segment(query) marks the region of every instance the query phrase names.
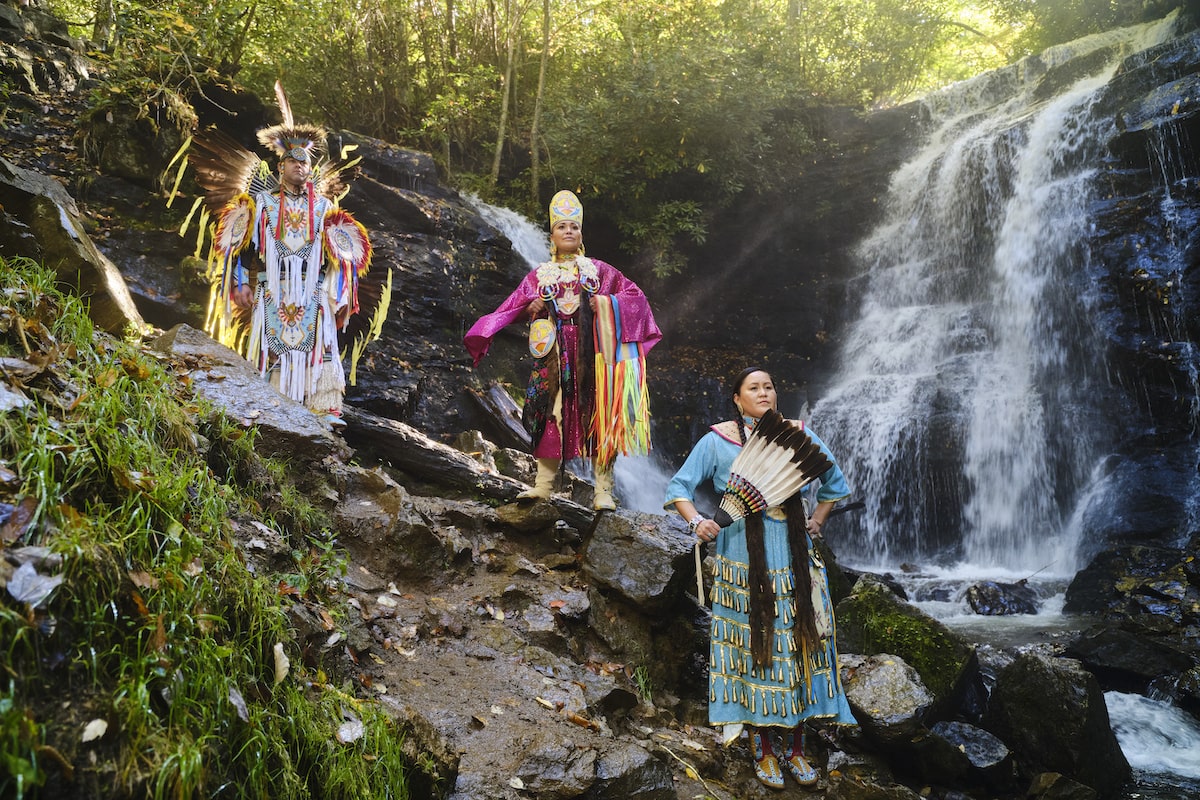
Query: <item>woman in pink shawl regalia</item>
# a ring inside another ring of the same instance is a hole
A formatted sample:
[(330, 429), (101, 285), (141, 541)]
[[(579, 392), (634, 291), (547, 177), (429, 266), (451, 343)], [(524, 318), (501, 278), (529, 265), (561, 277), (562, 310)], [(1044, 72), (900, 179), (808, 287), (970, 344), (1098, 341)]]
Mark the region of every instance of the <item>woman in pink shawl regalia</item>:
[(611, 265), (585, 256), (582, 240), (583, 207), (573, 192), (559, 191), (550, 202), (551, 260), (537, 266), (495, 311), (478, 319), (463, 340), (476, 365), (488, 350), (492, 339), (506, 326), (522, 320), (531, 320), (531, 353), (536, 361), (527, 387), (523, 421), (532, 438), (538, 468), (534, 486), (517, 497), (524, 500), (546, 500), (552, 495), (556, 475), (564, 459), (592, 457), (595, 477), (594, 509), (614, 510), (612, 468), (616, 455), (640, 455), (649, 451), (649, 418), (644, 355), (662, 338), (645, 295), (636, 284)]

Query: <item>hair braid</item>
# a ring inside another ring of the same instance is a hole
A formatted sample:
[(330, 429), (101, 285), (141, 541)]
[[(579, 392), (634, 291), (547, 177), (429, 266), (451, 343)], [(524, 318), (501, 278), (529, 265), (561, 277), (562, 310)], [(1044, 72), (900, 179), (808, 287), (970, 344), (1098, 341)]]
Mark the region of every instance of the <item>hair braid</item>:
[[(761, 511), (745, 517), (744, 524), (749, 566), (749, 619), (751, 635), (751, 653), (754, 664), (760, 668), (768, 668), (771, 662), (771, 641), (776, 613), (774, 590), (770, 581), (766, 562), (764, 536), (764, 524)], [(731, 394), (730, 399), (733, 408), (735, 425), (738, 431), (740, 442), (744, 446), (747, 440), (743, 414)], [(734, 396), (738, 393), (746, 377), (758, 368), (753, 368), (742, 372), (734, 383)]]
[(798, 649), (812, 651), (819, 640), (812, 597), (812, 580), (806, 523), (806, 510), (802, 495), (798, 492), (786, 501), (784, 506), (787, 517), (788, 534), (793, 572), (794, 606), (793, 631)]

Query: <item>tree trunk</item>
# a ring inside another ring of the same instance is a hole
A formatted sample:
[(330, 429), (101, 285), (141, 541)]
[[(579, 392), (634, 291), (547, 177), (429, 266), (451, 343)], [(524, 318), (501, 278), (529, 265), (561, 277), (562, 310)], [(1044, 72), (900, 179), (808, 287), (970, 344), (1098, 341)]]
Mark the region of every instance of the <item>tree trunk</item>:
[(92, 38), (101, 51), (108, 51), (115, 21), (115, 11), (114, 0), (97, 0), (95, 5), (94, 18), (94, 24)]
[[(242, 57), (244, 53), (247, 39), (254, 22), (259, 0), (255, 0), (243, 14), (244, 19), (239, 32), (229, 49), (229, 53), (226, 59), (226, 63), (221, 66), (220, 73), (230, 75), (234, 75), (240, 70)], [(111, 0), (104, 0), (110, 4)]]
[(550, 43), (550, 0), (543, 0), (543, 16), (542, 49), (536, 93), (530, 132), (531, 176), (531, 200), (534, 205), (538, 205), (540, 177), (540, 119)]
[(435, 24), (436, 16), (430, 4), (429, 13), (417, 15), (418, 23), (418, 36), (421, 43), (422, 55), (426, 76), (426, 82), (429, 97), (436, 97), (441, 89), (441, 76), (435, 75), (434, 47), (433, 43), (435, 36), (430, 30), (431, 25)]
[(455, 0), (446, 0), (447, 24), (447, 49), (452, 68), (456, 68), (456, 63), (458, 55), (457, 36), (455, 16)]
[[(510, 20), (507, 35), (507, 47), (506, 66), (503, 84), (502, 102), (494, 156), (490, 176), (490, 182), (493, 187), (497, 186), (498, 181), (504, 145), (508, 119), (515, 58), (515, 42), (519, 25), (517, 20)], [(512, 7), (510, 3), (505, 3), (511, 12)]]

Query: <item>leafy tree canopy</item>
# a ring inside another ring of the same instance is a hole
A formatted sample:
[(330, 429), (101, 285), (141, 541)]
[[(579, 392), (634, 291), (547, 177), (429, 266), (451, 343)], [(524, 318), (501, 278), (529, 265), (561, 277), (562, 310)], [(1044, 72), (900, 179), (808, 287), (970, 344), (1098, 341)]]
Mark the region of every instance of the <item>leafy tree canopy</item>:
[(277, 77), (283, 78), (298, 116), (430, 151), (460, 184), (541, 219), (545, 200), (559, 187), (579, 188), (594, 218), (616, 224), (627, 246), (665, 275), (681, 267), (680, 246), (704, 240), (707, 219), (748, 189), (767, 190), (799, 171), (815, 144), (802, 109), (821, 103), (866, 108), (895, 104), (1070, 39), (1166, 13), (1172, 0), (748, 0), (318, 0), (301, 5), (279, 0), (52, 0), (55, 10), (91, 39), (116, 76), (97, 97), (97, 105), (136, 102), (147, 115), (166, 116), (182, 128), (192, 124), (188, 100), (214, 83), (239, 84), (266, 95)]

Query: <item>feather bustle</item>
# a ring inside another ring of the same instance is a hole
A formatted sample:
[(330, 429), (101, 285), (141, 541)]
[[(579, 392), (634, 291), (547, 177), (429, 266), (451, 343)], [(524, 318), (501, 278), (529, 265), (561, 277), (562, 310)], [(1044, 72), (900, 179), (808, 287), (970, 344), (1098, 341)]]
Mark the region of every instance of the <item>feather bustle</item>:
[(194, 171), (196, 183), (205, 191), (205, 204), (211, 213), (222, 209), (239, 194), (252, 194), (252, 183), (260, 163), (259, 157), (222, 132), (214, 128), (208, 128), (196, 134), (186, 156)]

